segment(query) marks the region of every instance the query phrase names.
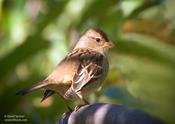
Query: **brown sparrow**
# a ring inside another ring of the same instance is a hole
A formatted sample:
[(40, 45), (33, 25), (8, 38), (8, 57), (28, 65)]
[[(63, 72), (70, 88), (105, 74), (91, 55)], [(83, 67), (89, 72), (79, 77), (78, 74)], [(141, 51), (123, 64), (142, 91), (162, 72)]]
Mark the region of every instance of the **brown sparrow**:
[(108, 64), (108, 60), (107, 56), (109, 48), (113, 47), (113, 43), (109, 41), (105, 33), (101, 30), (97, 28), (93, 28), (89, 30), (79, 39), (79, 40), (73, 50), (62, 60), (48, 77), (44, 80), (40, 82), (35, 84), (31, 87), (20, 91), (16, 94), (22, 96), (27, 94), (38, 89), (44, 88), (45, 90), (43, 97), (41, 101), (45, 100), (47, 98), (55, 93), (56, 93), (64, 99), (62, 100), (67, 100), (65, 99), (72, 100), (79, 99), (85, 103), (83, 104), (85, 104), (89, 103), (85, 100), (85, 96), (89, 95), (89, 94), (98, 90), (101, 86), (105, 79), (107, 75), (109, 66)]

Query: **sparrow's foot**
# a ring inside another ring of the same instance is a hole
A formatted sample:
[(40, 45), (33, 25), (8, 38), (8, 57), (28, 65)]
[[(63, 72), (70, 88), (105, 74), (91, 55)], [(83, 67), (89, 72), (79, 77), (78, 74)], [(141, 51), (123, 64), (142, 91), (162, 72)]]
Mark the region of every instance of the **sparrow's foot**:
[(69, 111), (67, 112), (72, 112), (73, 110), (71, 107), (67, 106), (67, 108)]
[(83, 106), (85, 105), (78, 105), (73, 109), (76, 111), (77, 111)]
[(69, 108), (68, 109), (70, 110), (62, 114), (62, 117), (64, 117), (71, 114), (73, 111), (73, 109)]
[(76, 111), (77, 111), (82, 107), (89, 104), (90, 103), (86, 104), (88, 103), (82, 105), (78, 105), (73, 109)]

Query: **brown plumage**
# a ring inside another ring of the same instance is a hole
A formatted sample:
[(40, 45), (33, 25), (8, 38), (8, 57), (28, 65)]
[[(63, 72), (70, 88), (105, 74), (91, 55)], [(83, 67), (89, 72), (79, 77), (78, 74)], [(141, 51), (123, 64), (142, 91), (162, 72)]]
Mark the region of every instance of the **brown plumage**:
[(46, 89), (43, 95), (44, 95), (41, 101), (42, 101), (49, 97), (55, 93), (56, 93), (63, 98), (64, 101), (66, 99), (71, 100), (81, 99), (86, 105), (85, 95), (86, 96), (100, 88), (102, 83), (105, 79), (107, 75), (108, 69), (108, 62), (107, 55), (108, 49), (112, 47), (112, 43), (110, 42), (109, 41), (105, 33), (101, 30), (96, 28), (91, 28), (93, 29), (88, 30), (80, 39), (75, 47), (57, 66), (53, 71), (45, 80), (33, 85), (32, 87), (22, 90), (17, 93), (17, 95), (24, 95), (31, 92), (42, 88)]

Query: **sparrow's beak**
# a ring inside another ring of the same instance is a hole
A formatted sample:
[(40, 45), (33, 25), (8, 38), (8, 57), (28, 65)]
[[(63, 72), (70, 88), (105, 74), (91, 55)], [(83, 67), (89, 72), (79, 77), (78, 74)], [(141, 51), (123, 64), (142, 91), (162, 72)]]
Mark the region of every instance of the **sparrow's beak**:
[(105, 48), (110, 48), (114, 47), (114, 44), (111, 42), (105, 42), (104, 47)]

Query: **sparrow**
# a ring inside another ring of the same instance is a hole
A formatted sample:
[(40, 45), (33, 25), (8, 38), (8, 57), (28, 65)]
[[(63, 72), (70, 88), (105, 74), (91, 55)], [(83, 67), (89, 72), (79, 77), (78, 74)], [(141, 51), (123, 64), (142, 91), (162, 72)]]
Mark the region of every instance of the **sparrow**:
[[(62, 98), (66, 105), (66, 100), (77, 100), (77, 99), (81, 100), (84, 104), (88, 104), (88, 102), (85, 98), (85, 97), (101, 88), (102, 84), (107, 76), (109, 66), (108, 61), (108, 50), (113, 47), (113, 43), (112, 42), (108, 40), (107, 36), (101, 29), (97, 28), (91, 28), (83, 35), (82, 35), (72, 51), (66, 55), (66, 57), (60, 62), (49, 76), (41, 82), (37, 83), (30, 87), (22, 90), (17, 93), (17, 95), (23, 96), (33, 91), (35, 91), (39, 89), (45, 89), (41, 102), (43, 101), (52, 95), (56, 93), (57, 94)], [(68, 109), (70, 110), (70, 108), (67, 104)]]

